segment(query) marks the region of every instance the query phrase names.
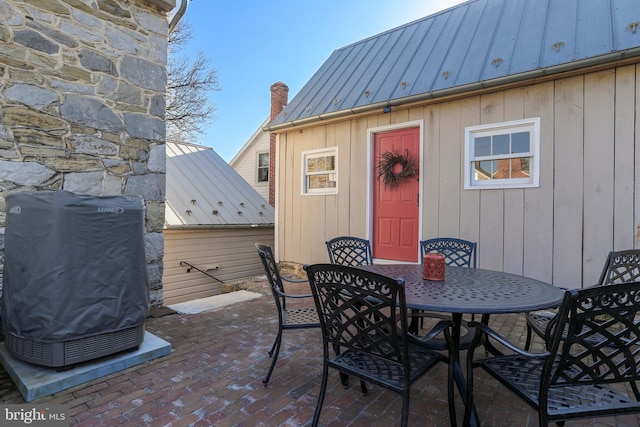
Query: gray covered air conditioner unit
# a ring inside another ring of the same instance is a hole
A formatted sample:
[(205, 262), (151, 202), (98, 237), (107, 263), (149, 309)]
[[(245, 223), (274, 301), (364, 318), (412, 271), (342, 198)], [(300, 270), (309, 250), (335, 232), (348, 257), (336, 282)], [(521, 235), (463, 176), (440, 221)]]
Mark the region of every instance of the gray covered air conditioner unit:
[(6, 197), (5, 253), (2, 298), (2, 321), (7, 349), (16, 358), (35, 364), (53, 367), (65, 367), (118, 352), (138, 348), (144, 337), (144, 323), (149, 311), (149, 297), (144, 240), (144, 201), (138, 196), (108, 196), (102, 197), (79, 195), (64, 191), (53, 192), (17, 193)]

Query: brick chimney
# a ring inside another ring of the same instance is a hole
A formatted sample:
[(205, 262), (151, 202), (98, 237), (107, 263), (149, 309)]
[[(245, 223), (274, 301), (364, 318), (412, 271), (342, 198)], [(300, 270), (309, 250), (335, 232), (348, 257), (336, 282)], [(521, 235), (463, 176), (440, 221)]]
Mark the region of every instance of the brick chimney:
[[(273, 121), (288, 103), (288, 93), (289, 89), (287, 85), (282, 82), (276, 82), (270, 86), (271, 94), (271, 102), (270, 121)], [(276, 134), (271, 132), (270, 136), (269, 179), (269, 203), (275, 207), (276, 169)]]

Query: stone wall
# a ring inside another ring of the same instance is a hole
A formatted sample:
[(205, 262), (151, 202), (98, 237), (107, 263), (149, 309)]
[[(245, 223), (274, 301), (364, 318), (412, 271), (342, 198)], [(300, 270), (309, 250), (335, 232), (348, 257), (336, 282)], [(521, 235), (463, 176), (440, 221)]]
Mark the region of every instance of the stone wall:
[(165, 187), (165, 101), (168, 23), (167, 11), (175, 5), (175, 1), (109, 0), (1, 0), (0, 5), (0, 283), (3, 265), (6, 195), (16, 192), (64, 190), (89, 195), (142, 195), (146, 205), (146, 229), (145, 238), (151, 300), (154, 307), (162, 305), (163, 236)]

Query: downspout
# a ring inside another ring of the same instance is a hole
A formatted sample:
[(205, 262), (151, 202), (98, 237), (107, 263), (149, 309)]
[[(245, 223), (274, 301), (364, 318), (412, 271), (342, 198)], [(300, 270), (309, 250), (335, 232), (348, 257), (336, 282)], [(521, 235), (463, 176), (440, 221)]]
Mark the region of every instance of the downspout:
[(181, 0), (181, 3), (179, 8), (169, 23), (168, 34), (171, 34), (177, 25), (184, 15), (187, 9), (187, 5), (189, 0)]

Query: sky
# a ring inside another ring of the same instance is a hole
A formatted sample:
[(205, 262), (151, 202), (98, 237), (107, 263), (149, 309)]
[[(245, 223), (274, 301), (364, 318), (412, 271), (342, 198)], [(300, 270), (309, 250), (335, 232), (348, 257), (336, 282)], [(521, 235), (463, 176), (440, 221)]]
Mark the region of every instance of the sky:
[(244, 0), (190, 0), (184, 19), (191, 24), (193, 36), (179, 55), (194, 58), (200, 50), (210, 59), (210, 65), (217, 70), (220, 90), (209, 93), (209, 99), (216, 109), (214, 119), (193, 142), (212, 147), (228, 163), (260, 127), (270, 113), (270, 86), (279, 80), (289, 86), (289, 102), (335, 50), (448, 8), (464, 0), (332, 0), (313, 1), (301, 0), (276, 0), (266, 1)]

